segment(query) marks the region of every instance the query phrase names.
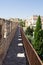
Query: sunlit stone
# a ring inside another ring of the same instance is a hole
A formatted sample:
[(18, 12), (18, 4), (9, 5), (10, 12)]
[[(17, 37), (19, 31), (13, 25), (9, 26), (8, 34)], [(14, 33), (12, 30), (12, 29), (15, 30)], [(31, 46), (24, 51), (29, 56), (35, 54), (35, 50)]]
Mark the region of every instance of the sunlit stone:
[(21, 41), (23, 39), (19, 38), (18, 40)]
[(18, 52), (17, 57), (25, 57), (24, 53), (19, 53)]
[(19, 43), (18, 46), (23, 46), (23, 44), (21, 43)]

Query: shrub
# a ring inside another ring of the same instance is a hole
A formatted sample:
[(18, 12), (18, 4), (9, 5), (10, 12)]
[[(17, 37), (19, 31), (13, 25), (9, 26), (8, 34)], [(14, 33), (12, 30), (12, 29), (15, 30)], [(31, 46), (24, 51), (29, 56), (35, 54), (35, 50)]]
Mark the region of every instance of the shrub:
[(25, 34), (28, 35), (34, 36), (33, 35), (33, 28), (28, 27), (26, 30)]

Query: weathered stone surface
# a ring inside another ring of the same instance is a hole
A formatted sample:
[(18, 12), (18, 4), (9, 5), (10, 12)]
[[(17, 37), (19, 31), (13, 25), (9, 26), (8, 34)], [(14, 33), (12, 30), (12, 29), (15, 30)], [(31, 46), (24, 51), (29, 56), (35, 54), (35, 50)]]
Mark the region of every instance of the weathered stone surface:
[(15, 35), (14, 39), (13, 39), (9, 48), (6, 56), (4, 60), (2, 65), (26, 65), (26, 59), (25, 52), (23, 47), (22, 40), (17, 40), (20, 39), (21, 39), (20, 32), (19, 28), (18, 28)]

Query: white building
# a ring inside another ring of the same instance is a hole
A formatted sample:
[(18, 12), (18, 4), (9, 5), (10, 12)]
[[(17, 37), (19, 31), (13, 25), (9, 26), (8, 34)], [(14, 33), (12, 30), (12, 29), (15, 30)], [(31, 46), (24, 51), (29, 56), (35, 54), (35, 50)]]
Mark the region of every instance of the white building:
[[(32, 15), (34, 16), (30, 17), (29, 21), (28, 19), (29, 25), (29, 26), (34, 28), (36, 25), (36, 24), (38, 17), (37, 15)], [(41, 18), (42, 28), (43, 30), (43, 16), (41, 16)]]

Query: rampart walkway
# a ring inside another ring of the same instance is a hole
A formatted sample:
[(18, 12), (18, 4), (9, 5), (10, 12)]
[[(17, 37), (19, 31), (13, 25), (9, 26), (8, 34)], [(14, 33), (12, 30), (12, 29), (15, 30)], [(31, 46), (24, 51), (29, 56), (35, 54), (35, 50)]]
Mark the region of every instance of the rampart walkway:
[(27, 62), (25, 53), (24, 48), (22, 42), (21, 34), (20, 33), (20, 29), (18, 28), (14, 37), (11, 43), (6, 56), (4, 60), (2, 65), (27, 65)]
[[(23, 30), (22, 27), (19, 27), (16, 25), (16, 27), (12, 30), (11, 34), (8, 36), (7, 40), (3, 41), (3, 43), (2, 46), (0, 47), (0, 52), (2, 52), (0, 53), (0, 65), (43, 65), (43, 64), (37, 53), (30, 42), (28, 41), (28, 39), (27, 39)], [(28, 58), (28, 61), (27, 61)], [(15, 32), (17, 32), (15, 33)], [(9, 50), (7, 51), (7, 50)], [(18, 27), (18, 28), (17, 27)], [(25, 50), (24, 50), (25, 49)], [(6, 52), (7, 52), (7, 53)]]

